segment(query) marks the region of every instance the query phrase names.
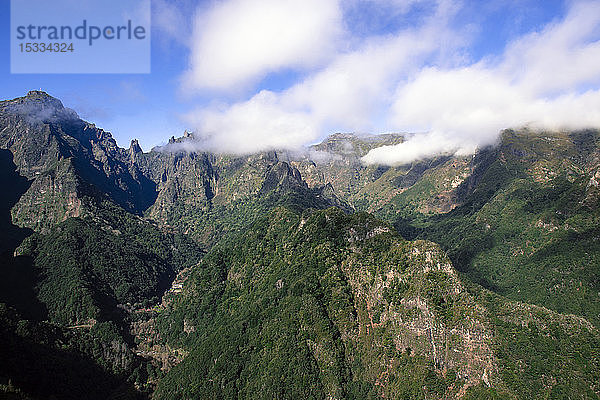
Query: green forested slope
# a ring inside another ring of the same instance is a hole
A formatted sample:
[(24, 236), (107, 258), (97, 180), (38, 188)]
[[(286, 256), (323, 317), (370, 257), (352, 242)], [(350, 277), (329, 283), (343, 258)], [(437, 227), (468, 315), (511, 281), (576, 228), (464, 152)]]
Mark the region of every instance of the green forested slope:
[(240, 231), (250, 221), (258, 217), (275, 205), (287, 205), (301, 208), (312, 207), (321, 208), (333, 205), (342, 205), (333, 193), (328, 193), (325, 184), (309, 188), (298, 171), (288, 163), (280, 160), (275, 152), (238, 156), (218, 155), (206, 153), (189, 153), (175, 147), (184, 144), (191, 138), (185, 137), (173, 140), (166, 149), (136, 155), (136, 162), (140, 164), (143, 171), (156, 180), (158, 193), (156, 201), (148, 210), (146, 214), (151, 218), (163, 224), (171, 226), (187, 234), (208, 248), (213, 245), (230, 232)]
[(339, 158), (324, 164), (298, 166), (301, 171), (306, 171), (316, 183), (329, 178), (324, 171), (332, 168), (337, 177), (336, 188), (341, 189), (360, 181), (362, 186), (345, 197), (357, 210), (366, 210), (392, 224), (405, 238), (423, 238), (439, 243), (449, 255), (454, 265), (470, 279), (491, 290), (515, 300), (534, 303), (561, 312), (584, 316), (597, 325), (600, 320), (600, 230), (599, 192), (600, 170), (600, 134), (598, 130), (568, 131), (538, 131), (523, 129), (504, 131), (497, 144), (468, 157), (439, 157), (429, 160), (417, 160), (410, 165), (391, 167), (365, 167), (351, 163), (357, 159), (357, 138), (334, 136), (321, 144), (321, 149), (333, 140), (335, 144), (344, 139), (347, 155), (334, 146), (333, 150)]
[(175, 295), (159, 317), (161, 337), (173, 346), (185, 348), (190, 354), (161, 380), (154, 396), (159, 399), (194, 398), (396, 398), (427, 399), (454, 398), (465, 393), (472, 398), (544, 398), (561, 395), (596, 398), (600, 345), (598, 331), (584, 320), (563, 316), (541, 308), (514, 303), (474, 286), (465, 287), (443, 253), (432, 242), (405, 242), (385, 225), (366, 214), (345, 215), (336, 209), (298, 214), (279, 207), (254, 224), (248, 232), (214, 248), (186, 280), (182, 295)]
[(0, 302), (0, 353), (2, 357), (0, 364), (0, 398), (33, 399), (142, 399), (145, 395), (135, 388), (139, 384), (144, 392), (148, 373), (142, 360), (133, 356), (113, 324), (107, 322), (96, 324), (91, 330), (72, 330), (47, 322), (40, 322), (24, 319), (16, 312)]
[(116, 304), (155, 303), (168, 287), (177, 272), (198, 262), (203, 254), (198, 246), (183, 235), (164, 232), (155, 226), (108, 203), (102, 203), (93, 215), (80, 218), (70, 218), (56, 226), (48, 234), (35, 234), (27, 239), (19, 249), (19, 259), (29, 260), (37, 280), (36, 291), (38, 300), (42, 302), (48, 311), (48, 318), (54, 322), (74, 325), (90, 319), (111, 319), (118, 310)]
[(498, 293), (513, 299), (545, 306), (562, 313), (571, 313), (584, 316), (597, 325), (600, 321), (600, 212), (598, 208), (598, 189), (594, 183), (597, 171), (598, 131), (569, 133), (524, 133), (506, 132), (500, 147), (487, 153), (484, 160), (471, 178), (475, 182), (463, 205), (448, 213), (430, 217), (415, 215), (397, 222), (398, 229), (409, 237), (421, 237), (440, 243), (448, 252), (455, 266), (476, 282)]
[[(55, 226), (46, 234), (33, 234), (20, 246), (16, 258), (6, 257), (2, 266), (3, 278), (0, 284), (0, 301), (4, 310), (0, 322), (4, 341), (1, 350), (0, 383), (8, 385), (0, 391), (12, 391), (35, 398), (113, 398), (143, 398), (151, 389), (151, 382), (157, 378), (158, 370), (148, 361), (134, 354), (135, 341), (129, 330), (130, 316), (127, 310), (157, 303), (177, 272), (198, 262), (203, 254), (199, 246), (182, 235), (162, 231), (155, 226), (107, 202), (91, 203), (88, 208), (96, 210), (83, 218), (70, 218)], [(88, 385), (94, 385), (89, 394)]]

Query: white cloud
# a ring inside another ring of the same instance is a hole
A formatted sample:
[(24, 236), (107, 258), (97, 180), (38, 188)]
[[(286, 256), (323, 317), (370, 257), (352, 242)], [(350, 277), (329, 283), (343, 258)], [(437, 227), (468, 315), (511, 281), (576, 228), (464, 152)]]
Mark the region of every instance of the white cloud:
[(366, 131), (374, 128), (373, 115), (390, 101), (394, 86), (400, 80), (405, 79), (407, 73), (437, 48), (437, 41), (441, 35), (439, 31), (426, 28), (416, 32), (404, 32), (396, 36), (372, 38), (355, 51), (345, 54), (340, 54), (330, 65), (290, 88), (281, 94), (283, 103), (291, 107), (308, 109), (314, 117), (330, 126), (334, 126), (339, 130)]
[[(425, 132), (410, 136), (405, 143), (374, 149), (363, 160), (368, 163), (399, 164), (443, 153), (467, 154), (494, 142), (503, 128), (526, 126), (552, 129), (600, 126), (600, 2), (573, 2), (566, 17), (509, 43), (502, 54), (472, 62), (468, 53), (469, 35), (477, 31), (467, 24), (458, 30), (453, 19), (462, 2), (457, 0), (363, 0), (375, 7), (393, 8), (393, 15), (401, 18), (415, 5), (436, 4), (424, 18), (420, 13), (420, 23), (385, 35), (362, 37), (350, 33), (339, 3), (333, 0), (227, 0), (211, 7), (196, 17), (190, 67), (185, 82), (194, 90), (207, 88), (229, 90), (255, 82), (271, 73), (287, 68), (304, 68), (305, 77), (280, 92), (262, 91), (247, 100), (221, 107), (209, 106), (187, 115), (196, 129), (199, 149), (243, 153), (279, 148), (291, 149), (307, 144), (332, 131), (400, 131)], [(353, 0), (343, 6), (355, 5), (360, 0)], [(350, 42), (339, 41), (341, 36)]]
[(552, 24), (539, 33), (530, 34), (510, 44), (495, 65), (488, 59), (466, 67), (453, 69), (423, 68), (412, 81), (397, 88), (396, 98), (388, 114), (392, 125), (427, 132), (412, 137), (404, 143), (373, 150), (362, 159), (368, 163), (399, 164), (445, 152), (470, 153), (479, 147), (494, 143), (501, 129), (526, 125), (534, 128), (557, 129), (575, 129), (600, 126), (600, 91), (596, 88), (600, 79), (600, 4), (594, 2), (576, 3), (563, 21)]
[(556, 93), (565, 90), (575, 89), (579, 85), (591, 82), (600, 83), (600, 2), (592, 1), (575, 3), (564, 20), (550, 24), (541, 31), (527, 35), (517, 40), (508, 47), (497, 73), (507, 76), (511, 81), (520, 85), (525, 90), (529, 90), (541, 95)]
[(442, 132), (432, 131), (425, 134), (416, 134), (408, 137), (406, 141), (398, 145), (388, 146), (382, 146), (371, 150), (368, 154), (363, 157), (363, 161), (368, 164), (382, 164), (386, 165), (407, 164), (417, 159), (426, 158), (439, 154), (468, 154), (474, 152), (476, 148), (471, 144), (463, 142), (462, 143)]
[[(464, 155), (473, 153), (480, 147), (492, 144), (496, 141), (500, 131), (505, 128), (527, 126), (535, 129), (568, 130), (600, 126), (600, 90), (591, 90), (581, 94), (571, 93), (550, 99), (527, 97), (518, 89), (499, 79), (484, 80), (488, 73), (465, 70), (454, 73), (434, 73), (423, 77), (404, 92), (402, 97), (396, 105), (400, 108), (404, 106), (400, 121), (413, 126), (427, 126), (432, 127), (428, 132), (411, 136), (404, 143), (376, 148), (363, 157), (363, 161), (368, 164), (381, 164), (392, 165), (403, 164), (444, 153)], [(429, 92), (429, 96), (421, 95)], [(463, 75), (458, 77), (452, 75)]]
[(338, 0), (229, 0), (216, 3), (209, 9), (199, 13), (195, 19), (190, 68), (186, 75), (185, 83), (192, 89), (209, 89), (232, 90), (261, 79), (268, 73), (278, 71), (283, 68), (299, 68), (312, 67), (322, 62), (335, 52), (336, 42), (341, 33), (341, 21), (342, 15)]
[(296, 149), (310, 141), (316, 139), (319, 132), (314, 120), (307, 113), (297, 112), (290, 112), (281, 108), (276, 95), (267, 91), (262, 91), (247, 102), (234, 105), (224, 110), (203, 110), (190, 114), (190, 121), (198, 127), (195, 134), (196, 138), (194, 146), (195, 150), (201, 150), (240, 154), (247, 154), (266, 150), (279, 149)]
[(471, 142), (490, 142), (490, 137), (485, 132), (493, 132), (493, 136), (502, 128), (527, 119), (527, 114), (523, 106), (533, 100), (519, 91), (507, 81), (493, 72), (477, 66), (444, 71), (434, 68), (423, 69), (414, 81), (398, 88), (396, 101), (391, 108), (390, 117), (393, 125), (408, 127), (415, 131), (436, 131), (454, 138), (456, 142), (466, 141)]
[[(188, 120), (195, 128), (197, 136), (204, 138), (210, 137), (210, 147), (227, 151), (250, 152), (241, 145), (248, 145), (253, 151), (273, 148), (276, 143), (285, 148), (299, 147), (315, 140), (325, 131), (336, 130), (369, 131), (379, 128), (379, 122), (374, 120), (381, 110), (386, 110), (392, 99), (395, 85), (406, 79), (410, 72), (416, 72), (419, 66), (438, 49), (440, 41), (461, 43), (457, 34), (448, 31), (444, 23), (448, 16), (433, 12), (426, 25), (416, 30), (406, 30), (393, 35), (371, 37), (364, 40), (352, 50), (337, 53), (330, 63), (284, 91), (276, 93), (264, 91), (244, 102), (240, 102), (224, 108), (213, 107), (191, 113)], [(278, 132), (276, 123), (271, 120), (286, 121), (287, 131)], [(244, 140), (231, 144), (231, 138), (244, 136)], [(200, 148), (206, 148), (206, 139), (202, 139), (199, 144)]]

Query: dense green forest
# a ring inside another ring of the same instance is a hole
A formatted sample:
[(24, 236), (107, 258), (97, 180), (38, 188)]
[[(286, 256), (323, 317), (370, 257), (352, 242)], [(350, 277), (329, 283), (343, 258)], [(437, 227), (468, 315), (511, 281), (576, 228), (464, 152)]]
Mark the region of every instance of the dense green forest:
[[(134, 354), (135, 341), (129, 330), (130, 316), (127, 309), (155, 305), (170, 285), (177, 272), (198, 262), (204, 253), (197, 244), (183, 235), (161, 231), (154, 225), (107, 202), (96, 203), (95, 214), (79, 218), (70, 218), (54, 227), (49, 233), (31, 235), (21, 246), (16, 257), (3, 257), (4, 278), (0, 285), (1, 290), (3, 338), (3, 390), (11, 392), (9, 384), (34, 398), (52, 395), (58, 398), (106, 398), (108, 387), (116, 398), (142, 398), (151, 388), (149, 382), (160, 374), (160, 370), (144, 359)], [(87, 393), (91, 384), (99, 391)]]
[[(376, 398), (380, 397), (424, 399), (454, 396), (471, 374), (487, 374), (494, 390), (477, 384), (467, 391), (467, 398), (597, 398), (593, 390), (600, 361), (598, 334), (594, 328), (575, 318), (567, 318), (540, 308), (513, 303), (475, 285), (464, 287), (457, 277), (443, 267), (448, 261), (436, 247), (426, 242), (406, 242), (384, 225), (366, 214), (346, 215), (335, 209), (298, 214), (285, 209), (276, 209), (257, 222), (244, 234), (214, 248), (188, 278), (185, 291), (159, 317), (161, 333), (168, 342), (188, 349), (190, 354), (161, 380), (155, 398), (326, 398)], [(439, 335), (429, 342), (414, 332), (425, 314), (434, 321), (429, 328), (430, 335)], [(452, 345), (459, 355), (441, 354), (432, 360), (427, 356), (437, 345), (441, 347)], [(480, 337), (480, 343), (469, 342), (454, 330), (459, 326)], [(490, 361), (486, 366), (468, 362), (471, 352)], [(425, 309), (409, 305), (419, 300), (424, 301)], [(548, 389), (547, 380), (557, 381)]]
[(0, 366), (0, 397), (10, 399), (44, 399), (48, 398), (75, 399), (87, 398), (94, 399), (142, 399), (147, 388), (139, 390), (135, 386), (144, 385), (148, 377), (148, 370), (142, 360), (132, 356), (114, 324), (109, 322), (97, 323), (90, 331), (70, 330), (60, 325), (24, 319), (4, 304), (0, 302), (0, 331), (3, 339), (0, 348), (2, 359)]
[[(495, 292), (512, 299), (542, 305), (562, 313), (569, 313), (584, 316), (596, 325), (600, 323), (600, 239), (598, 202), (599, 198), (597, 189), (589, 184), (594, 175), (586, 172), (586, 163), (593, 158), (592, 152), (598, 139), (598, 131), (574, 132), (569, 136), (541, 133), (538, 138), (506, 131), (501, 147), (480, 155), (481, 160), (473, 175), (476, 185), (460, 206), (448, 213), (430, 216), (417, 213), (406, 213), (399, 218), (390, 214), (381, 214), (384, 218), (396, 221), (396, 228), (407, 238), (425, 238), (441, 244), (453, 261), (453, 265), (470, 279)], [(555, 139), (548, 144), (547, 137)]]
[[(91, 319), (100, 320), (112, 320), (118, 312), (117, 304), (155, 304), (169, 286), (178, 270), (194, 265), (202, 258), (202, 251), (195, 243), (183, 235), (163, 232), (150, 223), (127, 213), (107, 203), (103, 203), (94, 215), (80, 218), (71, 218), (59, 224), (46, 234), (36, 234), (30, 237), (21, 245), (17, 259), (21, 264), (20, 268), (30, 268), (36, 282), (36, 297), (45, 307), (50, 321), (68, 325), (75, 325)], [(21, 289), (16, 283), (7, 281), (5, 295)]]

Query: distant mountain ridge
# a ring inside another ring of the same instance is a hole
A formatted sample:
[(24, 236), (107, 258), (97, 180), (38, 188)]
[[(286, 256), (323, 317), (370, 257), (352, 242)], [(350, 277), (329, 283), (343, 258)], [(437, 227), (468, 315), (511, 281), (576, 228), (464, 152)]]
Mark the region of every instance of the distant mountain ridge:
[[(140, 215), (145, 213), (161, 222), (169, 223), (173, 214), (177, 215), (175, 200), (194, 208), (209, 210), (242, 197), (266, 194), (261, 181), (276, 164), (281, 162), (275, 153), (246, 157), (219, 156), (207, 153), (194, 153), (162, 151), (142, 152), (138, 142), (133, 140), (129, 149), (119, 148), (110, 134), (80, 119), (74, 111), (64, 108), (60, 101), (41, 91), (31, 91), (25, 97), (0, 102), (0, 148), (11, 151), (19, 173), (31, 181), (31, 186), (12, 210), (13, 220), (20, 225), (44, 232), (54, 224), (66, 218), (85, 214), (87, 197), (106, 197), (128, 211)], [(227, 188), (231, 179), (244, 179), (233, 194)], [(294, 180), (302, 179), (291, 171)]]
[[(231, 231), (237, 231), (274, 205), (295, 204), (301, 208), (337, 206), (347, 211), (358, 210), (368, 211), (393, 224), (407, 237), (421, 236), (442, 243), (450, 252), (457, 267), (488, 288), (500, 288), (487, 274), (479, 272), (488, 262), (474, 269), (470, 264), (469, 248), (474, 244), (464, 241), (457, 248), (453, 238), (432, 227), (447, 220), (446, 232), (458, 229), (467, 230), (465, 212), (481, 214), (487, 203), (500, 201), (493, 195), (507, 185), (522, 184), (551, 188), (555, 179), (567, 179), (563, 185), (581, 188), (580, 209), (597, 210), (600, 157), (598, 131), (564, 132), (506, 131), (497, 146), (480, 150), (476, 155), (464, 157), (445, 155), (394, 167), (362, 164), (361, 157), (374, 147), (402, 143), (403, 134), (367, 135), (336, 133), (301, 154), (282, 151), (240, 156), (185, 152), (186, 143), (195, 140), (189, 131), (180, 138), (171, 138), (166, 146), (144, 153), (135, 139), (128, 149), (119, 148), (110, 134), (78, 118), (75, 112), (65, 109), (60, 101), (43, 92), (32, 91), (26, 97), (0, 102), (0, 122), (4, 126), (0, 134), (0, 146), (12, 152), (18, 173), (29, 180), (29, 187), (10, 211), (14, 225), (43, 232), (66, 218), (85, 215), (91, 208), (92, 199), (107, 198), (127, 211), (150, 218), (163, 226), (174, 228), (188, 234), (208, 249)], [(557, 225), (544, 217), (533, 218), (530, 223), (534, 231), (540, 226)], [(515, 299), (526, 301), (540, 298), (521, 290)], [(474, 233), (478, 243), (490, 234)], [(560, 231), (552, 231), (549, 237), (556, 236)], [(487, 244), (483, 248), (500, 248)]]
[[(360, 158), (375, 147), (403, 143), (403, 134), (367, 135), (336, 133), (302, 152), (274, 151), (240, 156), (189, 151), (195, 139), (191, 132), (145, 154), (135, 138), (127, 149), (119, 147), (110, 134), (83, 120), (45, 92), (31, 91), (24, 97), (0, 102), (0, 159), (5, 187), (0, 217), (6, 238), (0, 251), (0, 330), (8, 340), (0, 349), (0, 371), (0, 393), (17, 399), (78, 398), (300, 398), (361, 399), (374, 397), (433, 399), (599, 398), (600, 361), (600, 211), (600, 130), (572, 132), (504, 131), (497, 144), (464, 158), (447, 154), (398, 166), (364, 165)], [(30, 369), (22, 360), (39, 360), (50, 369)], [(92, 389), (81, 384), (85, 376), (91, 377)]]

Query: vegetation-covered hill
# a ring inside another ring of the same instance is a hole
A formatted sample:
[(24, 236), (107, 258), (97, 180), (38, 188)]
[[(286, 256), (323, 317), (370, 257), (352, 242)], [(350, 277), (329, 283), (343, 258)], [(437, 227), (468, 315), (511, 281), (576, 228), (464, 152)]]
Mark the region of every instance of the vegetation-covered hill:
[[(154, 225), (114, 207), (98, 209), (94, 217), (70, 218), (54, 227), (46, 234), (35, 234), (27, 239), (18, 249), (18, 259), (29, 260), (33, 276), (37, 277), (35, 287), (37, 298), (47, 310), (49, 320), (66, 325), (78, 325), (90, 320), (105, 320), (113, 318), (118, 311), (117, 305), (141, 303), (148, 304), (156, 303), (164, 291), (169, 288), (176, 273), (195, 264), (201, 259), (202, 253), (198, 245), (185, 236), (160, 231)], [(21, 290), (15, 283), (6, 282), (8, 290)]]
[(408, 242), (368, 214), (347, 215), (336, 209), (299, 214), (278, 207), (259, 220), (245, 233), (216, 246), (185, 281), (183, 293), (175, 296), (158, 318), (162, 337), (173, 346), (185, 348), (190, 354), (161, 380), (154, 397), (160, 399), (191, 398), (409, 398), (413, 399), (466, 398), (596, 398), (600, 343), (597, 329), (583, 319), (563, 316), (541, 308), (507, 301), (485, 290), (464, 286), (444, 253), (435, 244), (426, 241)]
[(54, 226), (45, 234), (34, 233), (20, 246), (16, 257), (4, 257), (0, 287), (0, 301), (3, 311), (1, 323), (4, 342), (1, 351), (3, 362), (0, 368), (0, 377), (4, 383), (8, 382), (22, 394), (36, 398), (87, 398), (86, 385), (96, 381), (98, 390), (90, 393), (89, 398), (107, 398), (107, 392), (98, 388), (108, 384), (120, 397), (126, 387), (129, 398), (139, 398), (150, 389), (158, 370), (135, 353), (135, 343), (128, 326), (132, 319), (127, 310), (155, 304), (169, 286), (177, 272), (198, 262), (203, 254), (200, 247), (185, 236), (161, 231), (155, 226), (109, 203), (95, 205), (88, 205), (89, 209), (97, 207), (94, 214), (78, 218), (70, 218)]
[[(489, 289), (512, 299), (542, 305), (563, 313), (571, 313), (584, 316), (597, 325), (600, 321), (600, 243), (598, 199), (600, 133), (596, 130), (573, 132), (541, 132), (524, 129), (520, 131), (505, 131), (498, 144), (469, 157), (440, 157), (395, 167), (361, 166), (357, 160), (365, 152), (360, 145), (362, 139), (346, 135), (334, 135), (318, 147), (330, 148), (334, 157), (324, 163), (301, 162), (298, 168), (310, 175), (316, 184), (322, 184), (328, 172), (342, 178), (336, 181), (335, 189), (356, 209), (368, 211), (390, 223), (406, 238), (423, 238), (439, 243), (447, 251), (454, 265), (470, 279)], [(344, 191), (345, 187), (354, 187), (353, 191)]]
[[(337, 205), (347, 208), (325, 184), (319, 185), (309, 188), (298, 171), (288, 163), (279, 159), (277, 153), (273, 152), (239, 157), (202, 153), (198, 154), (179, 151), (174, 147), (139, 155), (139, 162), (152, 178), (157, 180), (158, 197), (155, 203), (146, 211), (149, 217), (163, 224), (175, 227), (190, 235), (207, 247), (214, 245), (221, 238), (230, 231), (238, 231), (250, 221), (276, 205), (288, 205), (302, 208), (311, 207), (320, 208)], [(175, 145), (180, 142), (175, 141), (170, 145)], [(180, 138), (185, 142), (188, 138)]]
[(446, 214), (426, 217), (414, 214), (406, 219), (397, 220), (397, 227), (409, 236), (426, 238), (441, 244), (448, 252), (455, 266), (476, 282), (498, 293), (513, 299), (546, 306), (560, 312), (584, 316), (598, 326), (600, 322), (600, 240), (597, 177), (600, 132), (596, 131), (565, 133), (508, 132), (504, 134), (500, 146), (481, 154), (473, 174), (465, 183), (470, 186), (461, 206)]
[(143, 384), (147, 378), (147, 371), (141, 360), (134, 357), (120, 337), (114, 326), (109, 323), (98, 323), (88, 331), (68, 329), (51, 323), (34, 321), (25, 319), (4, 304), (0, 304), (0, 353), (2, 357), (0, 364), (0, 399), (48, 399), (52, 398), (69, 399), (143, 399), (144, 395), (136, 388), (136, 384)]
[(322, 143), (312, 146), (305, 157), (293, 157), (292, 164), (298, 168), (309, 185), (321, 185), (329, 182), (339, 197), (357, 209), (370, 212), (377, 212), (383, 209), (397, 211), (402, 210), (411, 214), (417, 212), (427, 214), (449, 211), (460, 203), (460, 192), (457, 187), (472, 173), (472, 157), (451, 157), (445, 154), (431, 159), (419, 160), (407, 165), (400, 165), (393, 167), (382, 165), (365, 165), (360, 159), (375, 147), (403, 143), (403, 134), (364, 135), (342, 134), (338, 133), (327, 137)]

